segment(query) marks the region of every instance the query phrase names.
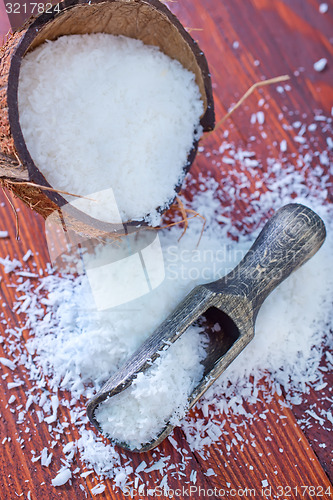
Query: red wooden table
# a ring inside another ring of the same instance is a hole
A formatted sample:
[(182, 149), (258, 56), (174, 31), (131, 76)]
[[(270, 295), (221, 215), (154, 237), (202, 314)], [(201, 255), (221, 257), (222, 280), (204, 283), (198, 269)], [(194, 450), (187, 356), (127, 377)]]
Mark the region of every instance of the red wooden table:
[[(204, 140), (205, 152), (218, 151), (226, 128), (229, 132), (228, 141), (245, 148), (249, 142), (258, 160), (263, 160), (268, 156), (279, 155), (280, 141), (287, 140), (290, 161), (297, 172), (298, 165), (292, 154), (297, 152), (298, 145), (293, 139), (292, 123), (298, 120), (311, 120), (315, 113), (330, 116), (333, 99), (332, 79), (333, 71), (332, 27), (333, 3), (328, 1), (328, 12), (319, 13), (320, 0), (183, 0), (168, 4), (204, 50), (212, 72), (217, 118), (222, 117), (228, 109), (254, 82), (284, 74), (290, 75), (290, 91), (278, 92), (274, 86), (255, 92), (222, 128)], [(315, 405), (329, 409), (332, 404), (333, 374), (328, 372), (324, 377), (328, 385), (320, 393), (311, 389), (301, 404), (292, 408), (283, 408), (279, 402), (284, 396), (276, 396), (270, 403), (263, 399), (255, 405), (246, 404), (247, 411), (257, 416), (240, 432), (245, 441), (251, 439), (257, 446), (230, 446), (234, 434), (233, 425), (239, 423), (240, 416), (229, 414), (225, 429), (229, 432), (229, 439), (224, 436), (210, 447), (210, 456), (204, 460), (199, 452), (191, 452), (182, 431), (177, 428), (175, 436), (179, 445), (190, 457), (181, 482), (169, 477), (168, 486), (174, 489), (181, 487), (190, 477), (192, 469), (197, 472), (196, 486), (209, 490), (225, 488), (225, 498), (238, 498), (250, 496), (245, 494), (246, 488), (254, 490), (258, 498), (264, 498), (262, 481), (266, 478), (272, 488), (271, 494), (267, 493), (266, 498), (333, 498), (332, 425), (323, 426), (314, 420), (311, 426), (304, 427), (299, 423), (307, 410)], [(26, 416), (27, 436), (17, 424), (17, 414), (11, 411), (8, 400), (12, 392), (7, 389), (7, 382), (14, 377), (8, 368), (0, 366), (0, 373), (6, 380), (0, 387), (0, 439), (2, 450), (0, 461), (1, 479), (1, 499), (13, 499), (19, 496), (36, 500), (58, 498), (71, 499), (92, 498), (91, 490), (99, 479), (93, 474), (86, 478), (78, 477), (72, 483), (56, 489), (50, 485), (61, 464), (62, 452), (56, 446), (53, 451), (54, 457), (49, 469), (31, 461), (31, 450), (43, 450), (48, 442), (48, 430), (45, 422), (39, 423), (34, 411)], [(0, 229), (9, 231), (9, 238), (0, 239), (0, 256), (21, 259), (28, 249), (32, 249), (37, 265), (44, 268), (49, 259), (44, 233), (44, 221), (15, 198), (14, 202), (19, 211), (21, 234), (20, 241), (15, 241), (15, 220), (6, 198), (0, 192)], [(223, 188), (223, 179), (230, 175), (230, 165), (222, 164), (217, 167), (208, 155), (200, 154), (191, 169), (196, 177), (201, 172), (212, 172)], [(9, 319), (15, 326), (19, 319), (11, 309), (15, 292), (9, 285), (9, 278), (0, 268), (1, 281), (2, 323)], [(231, 210), (226, 196), (224, 208), (237, 224), (246, 223), (250, 209), (244, 197), (233, 200)], [(9, 18), (13, 26), (20, 26), (26, 13), (5, 15), (4, 0), (0, 0), (0, 34), (5, 35), (10, 27)], [(264, 134), (257, 134), (257, 125), (250, 123), (251, 114), (258, 111), (258, 101), (262, 97), (265, 101), (265, 119)], [(23, 406), (26, 402), (26, 390), (31, 384), (22, 368), (18, 366), (14, 373), (26, 384), (15, 389), (15, 395)], [(320, 152), (327, 149), (326, 134), (319, 126), (311, 148)], [(124, 494), (109, 481), (105, 480), (106, 489), (98, 498), (125, 498)], [(179, 454), (167, 440), (162, 446), (164, 453), (179, 461)], [(328, 59), (327, 68), (321, 72), (314, 71), (313, 64), (321, 58)], [(255, 178), (248, 176), (248, 193), (254, 192), (261, 173)], [(144, 459), (148, 464), (152, 457), (151, 452), (133, 458), (136, 466)], [(65, 430), (69, 440), (75, 439), (78, 435), (74, 425)], [(327, 202), (333, 203), (332, 182), (327, 193)], [(154, 471), (145, 477), (152, 485), (157, 475)], [(315, 494), (310, 490), (301, 490), (302, 485), (316, 487)], [(68, 416), (68, 412), (62, 407), (59, 418)], [(16, 439), (24, 435), (24, 448)], [(207, 469), (213, 469), (215, 475), (206, 475)], [(333, 178), (328, 164), (325, 172)], [(267, 410), (267, 419), (258, 418)], [(0, 356), (6, 356), (0, 345)], [(6, 329), (0, 324), (0, 334)], [(186, 498), (184, 491), (178, 498)], [(330, 486), (332, 497), (327, 493)], [(249, 222), (247, 230), (253, 229)], [(272, 440), (264, 439), (269, 434)], [(276, 414), (280, 416), (278, 426)], [(148, 498), (147, 493), (140, 498)]]

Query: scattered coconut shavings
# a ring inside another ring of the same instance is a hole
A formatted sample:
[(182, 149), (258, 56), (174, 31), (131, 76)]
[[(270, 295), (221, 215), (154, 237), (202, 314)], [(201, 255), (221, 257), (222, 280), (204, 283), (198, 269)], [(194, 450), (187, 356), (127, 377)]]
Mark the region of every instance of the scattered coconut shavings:
[(216, 475), (215, 471), (211, 468), (208, 468), (205, 473), (205, 474), (207, 477), (212, 476), (216, 476)]
[(328, 62), (326, 58), (322, 58), (320, 59), (314, 63), (313, 68), (314, 66), (315, 71), (319, 72), (323, 71), (326, 67)]
[[(15, 382), (9, 382), (7, 386), (9, 390), (10, 389), (11, 389), (24, 385), (25, 382), (23, 381), (17, 381)], [(14, 368), (10, 368), (12, 369), (15, 369), (16, 366), (14, 364)]]
[(22, 257), (23, 262), (27, 262), (29, 259), (29, 258), (33, 256), (33, 252), (29, 249), (23, 257), (23, 259)]
[[(327, 141), (327, 148), (318, 153), (318, 134), (331, 136), (332, 119), (317, 109), (313, 117), (294, 116), (295, 128), (286, 123), (282, 114), (279, 118), (290, 137), (290, 151), (281, 151), (279, 145), (285, 136), (277, 136), (276, 155), (271, 151), (264, 157), (257, 157), (251, 147), (256, 137), (252, 135), (246, 147), (233, 143), (231, 135), (225, 131), (219, 147), (212, 152), (201, 145), (200, 150), (209, 163), (220, 168), (224, 186), (206, 174), (197, 179), (187, 178), (187, 188), (194, 196), (189, 206), (206, 217), (206, 227), (200, 245), (196, 247), (201, 231), (201, 224), (193, 219), (180, 243), (181, 228), (175, 227), (158, 232), (163, 252), (166, 277), (163, 283), (149, 294), (112, 311), (95, 311), (87, 276), (60, 277), (48, 265), (43, 277), (35, 278), (18, 276), (18, 272), (30, 271), (8, 257), (1, 261), (6, 273), (10, 268), (9, 285), (15, 287), (17, 300), (12, 307), (21, 317), (20, 326), (7, 327), (2, 346), (7, 357), (24, 366), (33, 387), (27, 391), (27, 408), (11, 403), (10, 409), (16, 411), (19, 422), (17, 442), (23, 447), (27, 436), (24, 425), (28, 410), (42, 424), (50, 416), (52, 422), (44, 427), (49, 434), (48, 452), (35, 453), (37, 465), (49, 457), (54, 447), (60, 446), (63, 452), (61, 468), (52, 485), (93, 474), (96, 482), (109, 478), (113, 488), (153, 487), (162, 483), (167, 485), (168, 478), (176, 478), (184, 484), (193, 484), (192, 457), (178, 445), (175, 434), (167, 438), (177, 454), (177, 460), (165, 454), (162, 446), (155, 449), (151, 461), (145, 460), (138, 466), (134, 465), (130, 454), (112, 445), (90, 428), (86, 415), (85, 403), (136, 349), (190, 290), (195, 284), (213, 280), (231, 270), (248, 250), (255, 235), (271, 213), (286, 203), (299, 202), (311, 206), (324, 220), (328, 231), (326, 243), (313, 258), (279, 287), (267, 300), (258, 317), (255, 339), (251, 343), (210, 389), (181, 424), (191, 449), (204, 458), (209, 454), (209, 445), (221, 439), (225, 440), (224, 457), (227, 466), (232, 447), (256, 446), (254, 439), (244, 438), (242, 428), (257, 419), (265, 421), (265, 411), (257, 415), (248, 410), (248, 405), (284, 393), (288, 401), (280, 400), (281, 409), (304, 402), (311, 387), (317, 391), (318, 401), (298, 418), (299, 425), (305, 429), (315, 425), (326, 431), (333, 429), (332, 400), (325, 379), (326, 372), (333, 368), (332, 322), (332, 292), (333, 212), (327, 201), (332, 190), (330, 171), (332, 154)], [(225, 428), (229, 413), (239, 415), (239, 424), (233, 422), (232, 433)], [(65, 430), (75, 425), (80, 437), (69, 443)], [(247, 203), (247, 212), (240, 220), (234, 201)], [(58, 417), (57, 403), (69, 413), (68, 421)], [(24, 343), (21, 332), (31, 331), (31, 338)], [(250, 175), (257, 191), (248, 193)], [(78, 471), (77, 458), (84, 464), (85, 472)], [(292, 141), (294, 134), (305, 139), (304, 143)], [(233, 161), (231, 168), (224, 164), (223, 158)], [(283, 425), (283, 415), (276, 414), (277, 421)], [(245, 165), (246, 160), (256, 161), (256, 165)], [(274, 439), (274, 435), (267, 435), (267, 440)]]
[(263, 111), (258, 111), (256, 115), (257, 121), (259, 125), (260, 125), (264, 124), (265, 120), (265, 116)]
[(32, 278), (38, 278), (39, 276), (38, 274), (29, 272), (27, 271), (23, 271), (16, 274), (19, 276), (20, 276)]
[(68, 482), (68, 481), (72, 476), (70, 469), (66, 468), (65, 468), (61, 470), (53, 480), (52, 478), (52, 485), (56, 487), (59, 486), (61, 486)]
[(47, 467), (49, 467), (50, 464), (52, 459), (53, 454), (52, 452), (48, 454), (48, 448), (45, 447), (42, 451), (41, 456), (41, 465)]
[(8, 256), (4, 259), (0, 257), (0, 263), (3, 267), (4, 265), (4, 271), (7, 275), (8, 274), (12, 272), (19, 267), (23, 267), (22, 266), (21, 262), (16, 259), (10, 260)]
[(16, 366), (14, 362), (9, 359), (1, 357), (0, 358), (0, 364), (9, 368), (12, 370), (15, 370)]
[(90, 490), (93, 495), (95, 496), (104, 492), (106, 487), (105, 486), (105, 485), (101, 483), (95, 486)]
[(280, 144), (280, 151), (282, 152), (286, 152), (287, 150), (287, 142), (285, 139), (281, 141)]

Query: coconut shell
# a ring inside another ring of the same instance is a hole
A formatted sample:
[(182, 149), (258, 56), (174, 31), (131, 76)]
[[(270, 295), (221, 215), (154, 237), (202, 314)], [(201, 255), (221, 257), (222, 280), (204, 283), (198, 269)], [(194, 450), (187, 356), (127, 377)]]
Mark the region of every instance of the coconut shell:
[[(98, 221), (74, 208), (58, 193), (46, 190), (52, 188), (33, 162), (25, 143), (19, 122), (18, 101), (18, 84), (21, 62), (26, 53), (34, 49), (47, 40), (54, 40), (63, 35), (93, 33), (101, 32), (139, 39), (146, 44), (158, 46), (160, 50), (170, 57), (177, 60), (187, 69), (194, 72), (204, 105), (204, 112), (201, 118), (201, 124), (205, 132), (214, 129), (215, 120), (211, 82), (206, 59), (198, 45), (185, 30), (179, 21), (164, 4), (156, 0), (66, 0), (37, 17), (30, 20), (10, 37), (1, 49), (0, 58), (0, 181), (16, 195), (45, 218), (53, 214), (56, 221), (61, 213), (62, 223), (68, 228), (91, 237), (100, 237), (120, 230), (119, 226)], [(195, 139), (183, 171), (188, 171), (195, 157), (198, 143)], [(136, 229), (143, 221), (128, 221), (125, 225)], [(42, 189), (27, 183), (28, 182), (44, 187)]]

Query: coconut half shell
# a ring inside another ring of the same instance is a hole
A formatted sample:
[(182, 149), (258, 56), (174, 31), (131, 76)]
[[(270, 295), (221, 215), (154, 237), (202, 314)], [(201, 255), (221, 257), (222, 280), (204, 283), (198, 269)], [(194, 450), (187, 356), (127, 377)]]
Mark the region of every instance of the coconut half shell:
[[(28, 205), (42, 215), (45, 219), (53, 215), (70, 229), (90, 237), (100, 237), (120, 230), (119, 226), (99, 221), (90, 217), (71, 206), (59, 193), (46, 190), (52, 188), (33, 162), (25, 143), (19, 121), (18, 102), (18, 84), (21, 62), (27, 52), (31, 51), (47, 40), (54, 40), (63, 35), (107, 32), (114, 35), (122, 35), (140, 40), (146, 44), (158, 46), (160, 50), (170, 57), (177, 60), (187, 69), (194, 72), (204, 105), (204, 112), (201, 118), (201, 124), (205, 132), (214, 129), (215, 120), (211, 81), (206, 59), (199, 47), (177, 19), (164, 4), (156, 0), (66, 0), (37, 17), (30, 20), (18, 31), (11, 36), (0, 50), (0, 181)], [(194, 138), (193, 147), (184, 166), (184, 173), (188, 171), (196, 155), (198, 143)], [(129, 221), (124, 225), (134, 228), (142, 224), (142, 221)], [(44, 189), (28, 184), (28, 182), (43, 186)]]

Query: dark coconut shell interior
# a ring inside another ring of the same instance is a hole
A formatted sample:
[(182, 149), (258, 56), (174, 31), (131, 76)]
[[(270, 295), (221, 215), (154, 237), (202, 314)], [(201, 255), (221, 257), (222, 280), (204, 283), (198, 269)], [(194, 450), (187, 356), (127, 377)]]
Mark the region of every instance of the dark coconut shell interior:
[[(0, 148), (3, 152), (0, 156), (0, 178), (21, 181), (30, 181), (46, 188), (51, 187), (34, 163), (25, 144), (19, 121), (17, 92), (21, 62), (27, 52), (31, 51), (47, 40), (54, 40), (63, 35), (93, 33), (101, 32), (116, 35), (122, 35), (141, 40), (146, 44), (158, 46), (160, 50), (170, 57), (177, 60), (187, 69), (194, 72), (204, 105), (204, 112), (201, 118), (201, 124), (205, 132), (214, 129), (215, 120), (211, 82), (206, 59), (200, 48), (166, 6), (157, 0), (68, 0), (61, 3), (56, 7), (32, 20), (8, 40), (1, 52), (0, 77)], [(55, 215), (55, 220), (59, 220), (59, 215), (64, 225), (80, 233), (93, 237), (98, 237), (118, 231), (124, 232), (124, 227), (99, 221), (74, 208), (58, 193), (37, 188), (23, 183), (9, 185), (15, 194), (46, 218)], [(197, 152), (198, 142), (195, 138), (184, 169), (184, 175), (188, 172)], [(123, 224), (130, 230), (142, 225), (144, 221), (129, 221)], [(181, 183), (175, 191), (180, 191)]]

